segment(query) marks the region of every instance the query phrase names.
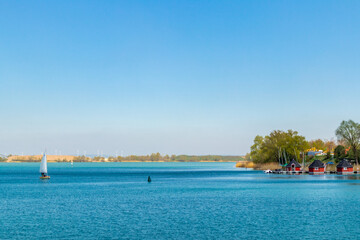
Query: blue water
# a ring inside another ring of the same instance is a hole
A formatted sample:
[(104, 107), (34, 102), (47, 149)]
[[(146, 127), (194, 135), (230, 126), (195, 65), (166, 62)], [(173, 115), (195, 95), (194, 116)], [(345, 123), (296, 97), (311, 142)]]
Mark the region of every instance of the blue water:
[[(259, 171), (247, 171), (234, 168), (234, 163), (74, 163), (74, 167), (70, 167), (69, 163), (50, 163), (48, 167), (51, 180), (39, 180), (39, 163), (0, 163), (0, 239), (230, 239), (360, 239), (360, 176), (300, 176), (266, 175)], [(153, 182), (147, 183), (147, 175), (152, 177)]]

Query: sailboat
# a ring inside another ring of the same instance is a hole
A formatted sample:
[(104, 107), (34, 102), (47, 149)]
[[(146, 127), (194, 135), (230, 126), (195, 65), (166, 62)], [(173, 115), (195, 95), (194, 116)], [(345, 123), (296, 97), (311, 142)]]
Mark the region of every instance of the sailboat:
[(40, 172), (41, 174), (40, 179), (50, 179), (50, 176), (47, 175), (47, 160), (46, 153), (44, 153), (41, 161), (40, 168)]
[(73, 168), (73, 159), (71, 159), (71, 165)]

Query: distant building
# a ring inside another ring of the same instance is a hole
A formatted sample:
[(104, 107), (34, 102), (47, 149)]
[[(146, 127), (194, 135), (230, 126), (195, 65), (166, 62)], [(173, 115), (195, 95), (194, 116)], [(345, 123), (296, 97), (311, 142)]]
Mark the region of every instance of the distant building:
[(286, 171), (301, 171), (301, 166), (298, 162), (293, 159), (287, 166), (286, 164)]
[(309, 167), (309, 173), (324, 173), (325, 168), (324, 163), (323, 163), (319, 160), (314, 160), (312, 164)]
[(307, 154), (309, 156), (321, 156), (326, 154), (322, 151), (324, 150), (311, 150), (313, 151), (308, 151)]
[(352, 173), (353, 171), (353, 166), (346, 160), (342, 160), (337, 166), (337, 173)]

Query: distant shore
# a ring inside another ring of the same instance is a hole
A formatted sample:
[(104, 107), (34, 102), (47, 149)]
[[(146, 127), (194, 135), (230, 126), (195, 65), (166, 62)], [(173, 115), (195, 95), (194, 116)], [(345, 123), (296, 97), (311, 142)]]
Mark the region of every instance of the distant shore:
[[(214, 163), (218, 162), (221, 163), (237, 163), (234, 161), (134, 161), (136, 160), (132, 161), (131, 160), (129, 161), (80, 161), (78, 162), (85, 163), (83, 162), (96, 163), (105, 163), (103, 162), (112, 163), (142, 163), (179, 163), (184, 162), (189, 163), (193, 162)], [(24, 161), (15, 160), (13, 161), (4, 161), (2, 162), (9, 163), (29, 163), (40, 162), (41, 160), (28, 161), (24, 160)], [(69, 163), (72, 161), (59, 161), (53, 160), (55, 161), (47, 161), (50, 163), (60, 163), (69, 162)]]
[[(202, 156), (179, 155), (177, 156), (173, 155), (170, 157), (168, 156), (154, 155), (158, 157), (153, 159), (153, 155), (141, 156), (132, 155), (125, 157), (102, 157), (98, 156), (94, 157), (79, 156), (69, 155), (47, 155), (47, 161), (50, 162), (238, 162), (243, 157), (239, 156), (222, 156), (212, 155)], [(36, 162), (40, 162), (43, 155), (26, 155), (22, 156), (16, 155), (9, 155), (3, 162), (25, 163)]]

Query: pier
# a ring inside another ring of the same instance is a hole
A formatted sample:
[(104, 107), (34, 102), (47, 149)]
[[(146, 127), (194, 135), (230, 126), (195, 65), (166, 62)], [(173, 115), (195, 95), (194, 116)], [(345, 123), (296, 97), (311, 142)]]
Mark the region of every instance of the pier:
[(332, 174), (337, 175), (351, 175), (360, 173), (360, 171), (356, 171), (347, 173), (339, 173), (336, 171), (332, 171), (318, 172), (320, 173), (315, 172), (315, 173), (307, 171), (289, 171), (281, 170), (277, 169), (277, 170), (271, 172), (268, 174), (276, 174), (293, 175), (302, 175), (306, 174), (311, 175), (323, 175), (327, 174), (328, 175)]

